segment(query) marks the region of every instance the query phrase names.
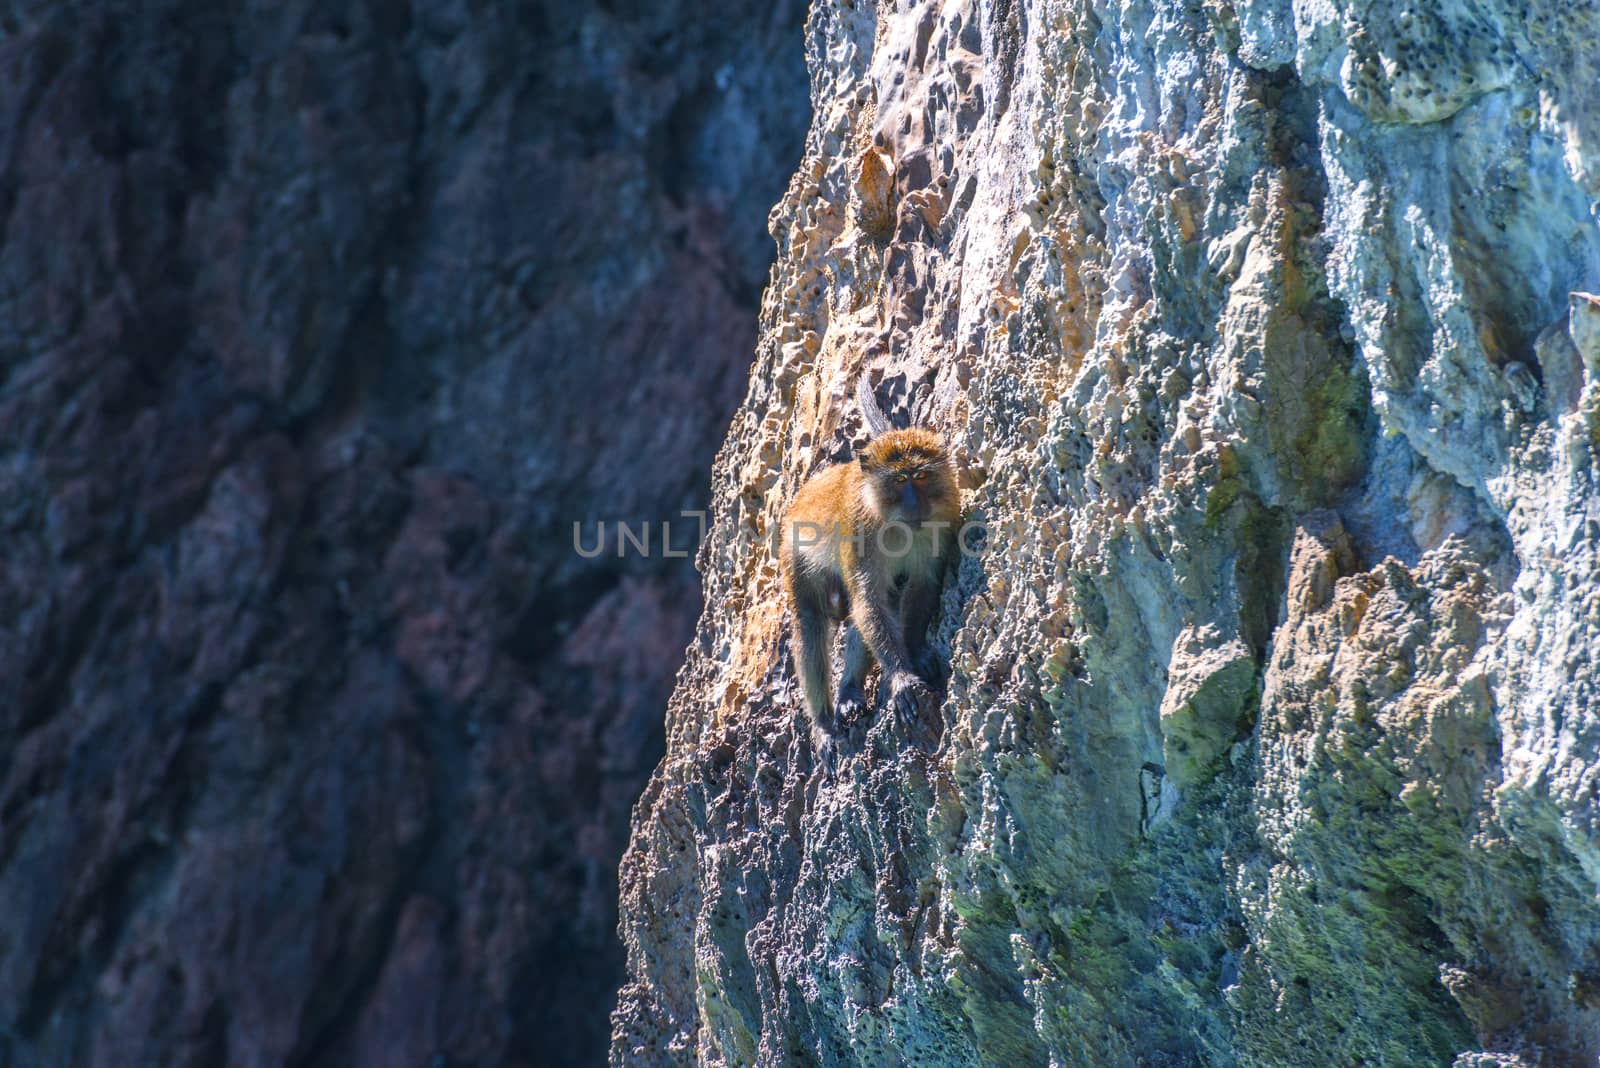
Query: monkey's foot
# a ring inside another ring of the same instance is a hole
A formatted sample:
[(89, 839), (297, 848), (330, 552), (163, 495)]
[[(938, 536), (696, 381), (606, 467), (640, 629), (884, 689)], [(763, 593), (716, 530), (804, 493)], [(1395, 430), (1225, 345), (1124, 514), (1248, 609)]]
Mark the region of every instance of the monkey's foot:
[(890, 679), (891, 702), (896, 715), (900, 722), (908, 728), (917, 726), (922, 722), (924, 705), (932, 700), (932, 692), (924, 682), (909, 672), (902, 672)]

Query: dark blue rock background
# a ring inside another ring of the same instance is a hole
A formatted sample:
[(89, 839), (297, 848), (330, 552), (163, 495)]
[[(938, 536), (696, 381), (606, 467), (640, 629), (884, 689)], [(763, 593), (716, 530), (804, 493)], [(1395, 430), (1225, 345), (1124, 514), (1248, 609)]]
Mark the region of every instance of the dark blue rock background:
[(666, 519), (707, 500), (710, 461), (743, 390), (772, 246), (764, 219), (798, 161), (808, 115), (799, 0), (722, 4), (176, 0), (0, 2), (0, 1066), (497, 1066), (600, 1064), (620, 971), (615, 876), (631, 805), (660, 754), (662, 708), (700, 606), (694, 571), (684, 559), (582, 559), (571, 550), (573, 521)]

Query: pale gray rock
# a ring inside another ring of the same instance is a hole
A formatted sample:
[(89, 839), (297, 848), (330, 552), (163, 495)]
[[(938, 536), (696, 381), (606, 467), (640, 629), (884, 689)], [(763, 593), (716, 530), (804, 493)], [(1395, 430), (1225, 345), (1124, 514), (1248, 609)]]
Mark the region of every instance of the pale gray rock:
[[(780, 246), (749, 391), (712, 474), (717, 507), (700, 557), (708, 605), (668, 714), (668, 754), (639, 805), (621, 883), (630, 977), (614, 1017), (613, 1065), (1580, 1065), (1600, 1057), (1600, 327), (1596, 77), (1600, 16), (1594, 3), (952, 2), (813, 5), (807, 37), (815, 115), (805, 158), (770, 221)], [(947, 585), (936, 640), (953, 673), (936, 722), (907, 731), (883, 713), (834, 769), (816, 759), (792, 674), (769, 536), (794, 488), (865, 437), (847, 400), (866, 374), (892, 412), (943, 431), (962, 463), (965, 508), (989, 533)]]

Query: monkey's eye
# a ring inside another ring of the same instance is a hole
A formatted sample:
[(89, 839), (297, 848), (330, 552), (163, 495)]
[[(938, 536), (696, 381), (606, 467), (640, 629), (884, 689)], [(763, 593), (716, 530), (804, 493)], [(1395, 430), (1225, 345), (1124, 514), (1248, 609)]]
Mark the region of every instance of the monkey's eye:
[(905, 483), (907, 479), (904, 474), (896, 475), (896, 483)]
[(913, 476), (915, 480), (922, 481), (926, 479), (927, 475), (926, 471), (918, 471)]

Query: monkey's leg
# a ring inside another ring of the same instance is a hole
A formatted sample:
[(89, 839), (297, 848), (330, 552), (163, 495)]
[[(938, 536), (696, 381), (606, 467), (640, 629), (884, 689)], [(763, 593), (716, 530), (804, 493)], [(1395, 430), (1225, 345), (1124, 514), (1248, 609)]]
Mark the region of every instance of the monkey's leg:
[(866, 712), (867, 702), (864, 690), (864, 681), (872, 661), (869, 653), (857, 627), (850, 623), (846, 628), (842, 671), (835, 709), (837, 720), (846, 729)]
[(796, 582), (794, 590), (794, 621), (791, 638), (794, 656), (808, 708), (815, 724), (829, 734), (838, 732), (829, 692), (830, 654), (832, 626), (817, 590), (811, 584)]

